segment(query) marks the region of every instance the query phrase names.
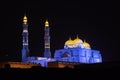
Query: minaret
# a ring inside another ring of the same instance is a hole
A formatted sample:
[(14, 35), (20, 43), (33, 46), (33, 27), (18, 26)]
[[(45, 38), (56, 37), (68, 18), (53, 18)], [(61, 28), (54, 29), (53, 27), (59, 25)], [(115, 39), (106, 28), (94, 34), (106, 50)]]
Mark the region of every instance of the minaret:
[(26, 61), (26, 60), (29, 55), (28, 41), (28, 26), (27, 19), (26, 15), (24, 15), (23, 20), (23, 30), (22, 34), (23, 38), (23, 42), (22, 46), (23, 44), (22, 51), (22, 62)]
[(50, 45), (50, 41), (49, 28), (49, 24), (48, 20), (46, 20), (45, 25), (44, 32), (45, 30), (44, 41), (44, 57), (49, 58), (51, 58)]

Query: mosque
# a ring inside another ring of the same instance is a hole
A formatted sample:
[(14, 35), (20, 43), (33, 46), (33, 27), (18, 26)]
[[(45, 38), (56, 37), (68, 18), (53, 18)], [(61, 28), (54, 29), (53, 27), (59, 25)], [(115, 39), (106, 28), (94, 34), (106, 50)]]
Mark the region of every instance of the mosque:
[(51, 57), (50, 46), (50, 35), (49, 30), (50, 32), (49, 24), (48, 20), (45, 21), (45, 25), (44, 32), (45, 32), (44, 37), (44, 57), (39, 57), (29, 56), (29, 49), (28, 34), (29, 36), (28, 31), (28, 26), (27, 17), (28, 16), (24, 15), (23, 20), (23, 30), (22, 34), (23, 38), (23, 42), (22, 46), (23, 45), (22, 49), (21, 53), (22, 51), (22, 60), (20, 61), (25, 62), (33, 63), (40, 64), (41, 64), (42, 67), (47, 67), (49, 62), (53, 62), (58, 61), (64, 62), (79, 63), (91, 64), (96, 63), (101, 63), (102, 61), (102, 57), (99, 50), (95, 50), (91, 49), (91, 47), (89, 43), (87, 43), (84, 39), (84, 41), (77, 36), (76, 39), (72, 40), (71, 38), (65, 42), (64, 47), (63, 49), (55, 50), (54, 56), (53, 58)]

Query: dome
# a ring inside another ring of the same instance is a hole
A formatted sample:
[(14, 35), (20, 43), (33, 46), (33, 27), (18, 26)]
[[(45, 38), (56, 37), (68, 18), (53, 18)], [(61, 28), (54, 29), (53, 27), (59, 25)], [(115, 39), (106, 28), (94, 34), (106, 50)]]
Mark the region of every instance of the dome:
[(90, 49), (90, 44), (85, 41), (84, 42), (83, 44), (84, 48), (89, 49)]
[(74, 41), (74, 44), (82, 44), (84, 42), (82, 40), (77, 37)]
[(73, 45), (73, 42), (70, 37), (69, 40), (68, 39), (65, 43), (65, 45)]

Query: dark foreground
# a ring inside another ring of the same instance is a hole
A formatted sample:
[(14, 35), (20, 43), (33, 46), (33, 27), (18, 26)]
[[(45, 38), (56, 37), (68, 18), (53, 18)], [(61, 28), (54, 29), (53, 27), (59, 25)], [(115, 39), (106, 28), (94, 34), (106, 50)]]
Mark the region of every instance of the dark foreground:
[(65, 67), (67, 68), (49, 68), (37, 67), (33, 67), (30, 69), (17, 69), (19, 68), (15, 69), (11, 68), (0, 69), (0, 80), (7, 80), (5, 79), (10, 80), (49, 80), (47, 79), (52, 80), (66, 80), (64, 79), (69, 80), (67, 79), (73, 80), (88, 79), (92, 80), (95, 79), (93, 80), (100, 79), (106, 79), (104, 78), (111, 79), (109, 78), (116, 79), (120, 79), (120, 62), (112, 62), (108, 63), (94, 64), (89, 65), (87, 64), (74, 66), (76, 67), (73, 69)]

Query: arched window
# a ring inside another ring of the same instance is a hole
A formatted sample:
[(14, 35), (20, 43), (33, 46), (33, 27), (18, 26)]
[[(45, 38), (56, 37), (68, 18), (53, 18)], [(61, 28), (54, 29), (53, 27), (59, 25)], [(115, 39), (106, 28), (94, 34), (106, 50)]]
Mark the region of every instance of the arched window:
[(61, 57), (69, 57), (71, 55), (67, 52), (64, 52)]

